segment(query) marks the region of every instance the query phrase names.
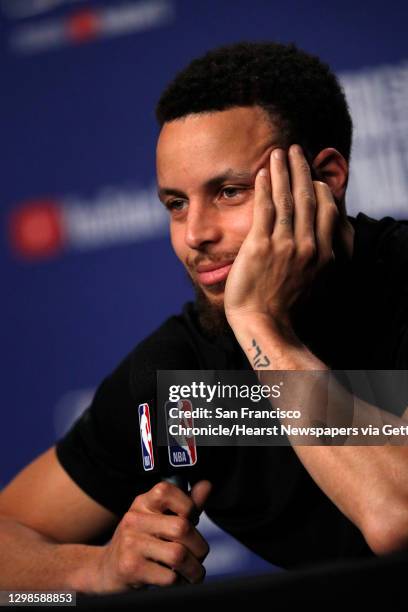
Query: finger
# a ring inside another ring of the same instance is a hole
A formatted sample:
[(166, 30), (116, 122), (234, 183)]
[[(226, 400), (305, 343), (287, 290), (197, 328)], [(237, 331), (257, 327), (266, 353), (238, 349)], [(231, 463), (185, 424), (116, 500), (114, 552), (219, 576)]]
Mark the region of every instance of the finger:
[(184, 578), (191, 583), (197, 583), (203, 581), (205, 574), (205, 569), (197, 559), (186, 547), (179, 543), (161, 541), (154, 538), (149, 538), (146, 542), (147, 545), (145, 554), (147, 559), (163, 564)]
[(293, 199), (294, 203), (294, 232), (296, 241), (299, 245), (302, 241), (310, 241), (315, 242), (314, 227), (315, 223), (316, 205), (315, 193), (309, 165), (299, 145), (292, 145), (289, 150), (289, 164)]
[(160, 513), (171, 512), (179, 516), (186, 517), (194, 516), (197, 512), (194, 504), (191, 498), (179, 488), (173, 484), (168, 482), (162, 481), (156, 485), (146, 493), (137, 497), (130, 508), (137, 511), (153, 512)]
[(211, 493), (212, 485), (208, 480), (203, 480), (196, 483), (192, 488), (190, 492), (190, 497), (198, 511), (201, 513), (210, 494)]
[(203, 560), (208, 555), (209, 549), (208, 543), (200, 533), (187, 519), (180, 517), (170, 517), (171, 519), (166, 527), (167, 534), (167, 538), (180, 543), (190, 550), (191, 553), (198, 559)]
[(327, 184), (315, 180), (313, 184), (316, 196), (316, 202), (317, 206), (316, 213), (315, 231), (318, 262), (318, 268), (332, 260), (334, 256), (333, 249), (333, 238), (339, 215), (333, 196)]
[(137, 537), (138, 534), (147, 534), (154, 537), (169, 541), (177, 542), (184, 545), (196, 557), (201, 560), (205, 558), (210, 550), (207, 541), (203, 537), (186, 518), (169, 515), (162, 515), (155, 513), (129, 512), (127, 515), (127, 528), (132, 537)]
[(145, 559), (143, 563), (137, 567), (134, 571), (129, 570), (126, 575), (126, 582), (127, 586), (135, 588), (135, 582), (137, 587), (145, 585), (153, 585), (165, 587), (177, 584), (180, 580), (180, 578), (176, 571), (170, 568), (148, 559)]
[(272, 232), (274, 221), (275, 211), (272, 199), (271, 183), (269, 171), (267, 168), (261, 168), (258, 172), (255, 179), (254, 207), (253, 212), (253, 219), (251, 231), (255, 234), (260, 236), (265, 235), (269, 236)]
[(272, 190), (272, 197), (275, 208), (275, 222), (273, 232), (276, 237), (293, 237), (293, 225), (294, 207), (290, 184), (288, 168), (286, 160), (286, 153), (282, 148), (277, 148), (272, 151), (270, 162), (270, 166)]

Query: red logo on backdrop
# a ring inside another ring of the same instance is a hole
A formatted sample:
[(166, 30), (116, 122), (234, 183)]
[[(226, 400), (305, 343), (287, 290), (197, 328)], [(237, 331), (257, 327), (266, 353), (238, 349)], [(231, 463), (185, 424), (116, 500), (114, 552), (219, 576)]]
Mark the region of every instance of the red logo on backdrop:
[(63, 249), (65, 239), (62, 215), (60, 205), (54, 200), (48, 199), (28, 201), (16, 211), (12, 212), (10, 219), (10, 239), (13, 249), (21, 256), (27, 259), (34, 259), (46, 257), (54, 255)]
[(88, 9), (79, 11), (67, 18), (66, 26), (68, 37), (72, 42), (80, 43), (89, 41), (97, 37), (100, 33), (101, 25), (99, 13), (91, 10)]

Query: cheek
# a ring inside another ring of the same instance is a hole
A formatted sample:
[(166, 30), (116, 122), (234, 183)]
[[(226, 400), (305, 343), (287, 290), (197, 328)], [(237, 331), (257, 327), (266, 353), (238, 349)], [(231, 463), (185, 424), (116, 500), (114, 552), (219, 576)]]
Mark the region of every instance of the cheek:
[(246, 203), (246, 205), (238, 208), (232, 209), (229, 212), (227, 222), (228, 233), (235, 242), (241, 244), (246, 237), (252, 225), (253, 211), (253, 202), (251, 201)]
[(187, 246), (186, 248), (184, 237), (184, 229), (180, 226), (170, 223), (170, 238), (173, 249), (177, 257), (183, 262), (184, 262)]

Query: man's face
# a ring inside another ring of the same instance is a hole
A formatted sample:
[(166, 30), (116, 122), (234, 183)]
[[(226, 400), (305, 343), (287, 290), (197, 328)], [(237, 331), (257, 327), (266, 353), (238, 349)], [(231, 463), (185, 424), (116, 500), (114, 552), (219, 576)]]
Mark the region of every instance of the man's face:
[(222, 309), (225, 283), (230, 268), (252, 224), (255, 175), (260, 168), (267, 165), (271, 150), (281, 144), (279, 129), (273, 125), (267, 114), (259, 107), (237, 107), (226, 111), (192, 115), (165, 124), (161, 131), (157, 148), (157, 171), (160, 200), (169, 208), (171, 240), (176, 254), (186, 269), (200, 296), (205, 298), (213, 308)]

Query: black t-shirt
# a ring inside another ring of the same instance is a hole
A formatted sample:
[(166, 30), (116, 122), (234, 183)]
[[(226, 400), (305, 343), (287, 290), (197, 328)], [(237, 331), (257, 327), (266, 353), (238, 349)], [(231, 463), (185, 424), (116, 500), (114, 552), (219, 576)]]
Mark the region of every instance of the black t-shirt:
[[(234, 337), (227, 334), (211, 340), (201, 331), (194, 304), (189, 303), (180, 316), (172, 316), (155, 332), (137, 346), (99, 387), (91, 405), (57, 445), (57, 456), (64, 469), (88, 495), (121, 518), (137, 495), (150, 489), (167, 469), (167, 448), (155, 448), (155, 468), (145, 472), (142, 462), (138, 409), (141, 403), (148, 402), (153, 414), (153, 435), (157, 370), (230, 369), (250, 369), (249, 363)], [(266, 560), (286, 568), (314, 561), (372, 554), (359, 530), (342, 514), (313, 481), (291, 447), (199, 447), (197, 464), (185, 469), (191, 484), (205, 477), (214, 484), (206, 511), (213, 521)], [(332, 369), (408, 369), (408, 227), (388, 217), (377, 222), (360, 213), (356, 218), (349, 218), (355, 229), (354, 253), (351, 262), (336, 262), (314, 287), (308, 301), (302, 306), (295, 323), (297, 333), (311, 351)]]

